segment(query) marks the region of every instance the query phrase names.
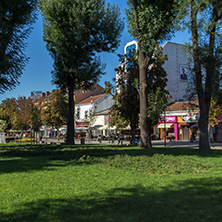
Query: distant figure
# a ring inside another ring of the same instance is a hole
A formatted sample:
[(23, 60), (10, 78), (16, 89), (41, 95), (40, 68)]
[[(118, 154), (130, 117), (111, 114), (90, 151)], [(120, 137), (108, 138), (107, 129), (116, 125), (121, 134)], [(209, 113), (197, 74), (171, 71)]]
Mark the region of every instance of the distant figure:
[(100, 134), (98, 137), (98, 140), (101, 144), (102, 139)]
[(182, 68), (182, 74), (180, 76), (181, 80), (187, 80), (187, 73), (186, 75), (185, 70), (186, 69)]
[(121, 131), (120, 137), (121, 145), (123, 145), (123, 138), (124, 140), (123, 135)]
[(130, 145), (134, 144), (133, 143), (131, 136), (130, 139)]
[(118, 145), (120, 144), (120, 135), (118, 133), (117, 137)]
[(80, 141), (81, 137), (81, 134), (78, 134), (78, 138)]
[(114, 144), (115, 136), (113, 133), (111, 137), (112, 139), (112, 144)]

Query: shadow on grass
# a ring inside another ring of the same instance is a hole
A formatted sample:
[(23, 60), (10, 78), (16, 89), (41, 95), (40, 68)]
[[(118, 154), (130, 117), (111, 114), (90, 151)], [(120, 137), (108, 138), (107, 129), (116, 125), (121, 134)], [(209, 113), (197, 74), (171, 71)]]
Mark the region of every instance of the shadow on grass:
[(23, 158), (7, 159), (0, 160), (0, 173), (7, 173), (22, 172), (26, 172), (40, 170), (52, 170), (52, 167), (57, 167), (64, 166), (64, 164), (55, 163), (57, 164), (55, 164), (51, 162), (49, 162), (49, 160), (45, 158), (39, 158), (41, 157), (36, 158), (31, 157), (27, 158)]
[(1, 213), (0, 216), (2, 222), (9, 221), (13, 222), (22, 221), (36, 221), (47, 222), (51, 221), (56, 222), (66, 221), (91, 222), (95, 221), (99, 222), (103, 221), (124, 222), (150, 221), (155, 222), (200, 222), (221, 221), (222, 203), (221, 205), (222, 195), (221, 189), (222, 179), (214, 178), (206, 178), (204, 179), (194, 179), (180, 182), (168, 187), (163, 187), (156, 189), (154, 187), (146, 188), (141, 186), (129, 187), (125, 187), (111, 190), (104, 194), (94, 194), (91, 196), (81, 197), (70, 199), (44, 199), (34, 202), (25, 203), (24, 205), (18, 206), (19, 209), (7, 214)]
[[(222, 150), (213, 150), (206, 152), (200, 151), (196, 149), (180, 148), (163, 148), (141, 149), (134, 147), (105, 146), (91, 145), (79, 146), (81, 145), (68, 146), (46, 145), (21, 145), (17, 146), (0, 146), (0, 173), (23, 172), (34, 170), (38, 170), (45, 169), (54, 165), (54, 161), (64, 161), (64, 164), (60, 165), (63, 166), (70, 164), (74, 165), (78, 164), (94, 164), (97, 162), (92, 158), (108, 158), (117, 155), (140, 156), (152, 156), (156, 154), (160, 154), (178, 156), (189, 156), (212, 157), (220, 157), (222, 154)], [(91, 158), (89, 161), (78, 161), (88, 156)], [(60, 166), (57, 163), (55, 166)]]
[(194, 156), (192, 155), (203, 157), (218, 157), (222, 156), (222, 150), (201, 151), (197, 149), (170, 147), (172, 148), (166, 147), (157, 147), (149, 149), (143, 149), (136, 147), (130, 147), (114, 145), (75, 145), (71, 146), (67, 145), (21, 145), (17, 146), (10, 146), (0, 147), (0, 155), (3, 156), (31, 157), (39, 156), (43, 156), (58, 159), (65, 160), (78, 159), (83, 155), (95, 157), (105, 157), (117, 155), (141, 156), (145, 155), (148, 156), (152, 156), (155, 154), (161, 154), (177, 156)]

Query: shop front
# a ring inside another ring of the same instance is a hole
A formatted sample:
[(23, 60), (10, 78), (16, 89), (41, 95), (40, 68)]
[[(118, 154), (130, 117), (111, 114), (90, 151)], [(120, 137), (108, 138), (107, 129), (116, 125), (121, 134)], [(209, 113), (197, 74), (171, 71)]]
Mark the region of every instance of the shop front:
[(192, 141), (198, 138), (198, 125), (199, 113), (189, 113), (188, 115), (182, 116), (178, 116), (178, 120), (179, 134), (179, 140), (192, 140)]
[(175, 140), (177, 141), (179, 139), (178, 134), (178, 129), (177, 116), (161, 116), (161, 120), (160, 120), (158, 125), (159, 135), (160, 139), (164, 139), (166, 135), (166, 138), (168, 140)]
[(189, 140), (190, 134), (190, 124), (184, 121), (183, 116), (178, 116), (178, 122), (179, 136), (179, 140)]

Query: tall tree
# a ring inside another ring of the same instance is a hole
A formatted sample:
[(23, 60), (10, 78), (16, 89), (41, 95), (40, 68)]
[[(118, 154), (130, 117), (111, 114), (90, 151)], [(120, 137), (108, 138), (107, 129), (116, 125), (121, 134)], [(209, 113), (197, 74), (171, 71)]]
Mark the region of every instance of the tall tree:
[(13, 127), (13, 121), (15, 114), (17, 110), (17, 103), (15, 98), (7, 98), (1, 102), (0, 107), (0, 113), (1, 119), (6, 120), (8, 125), (8, 129), (14, 128)]
[(18, 99), (12, 98), (10, 99), (8, 98), (2, 101), (2, 102), (0, 105), (1, 110), (7, 121), (10, 128), (18, 130), (24, 130), (30, 127), (31, 123), (31, 111), (33, 104), (31, 98), (22, 97), (18, 97)]
[(207, 1), (203, 0), (202, 1), (190, 0), (190, 24), (192, 36), (192, 53), (194, 65), (195, 83), (196, 92), (198, 96), (199, 106), (200, 110), (199, 127), (199, 150), (210, 150), (210, 144), (208, 132), (209, 116), (210, 106), (211, 100), (213, 93), (217, 98), (217, 93), (215, 94), (216, 91), (220, 90), (221, 85), (218, 83), (221, 79), (222, 52), (221, 41), (221, 34), (219, 34), (221, 30), (222, 12), (222, 2), (219, 0), (211, 0)]
[(24, 41), (26, 40), (30, 33), (32, 24), (35, 20), (36, 16), (36, 8), (37, 0), (1, 0), (0, 3), (0, 94), (12, 89), (19, 84), (19, 79), (28, 60), (24, 53), (24, 50), (26, 45)]
[[(114, 80), (116, 84), (114, 87), (110, 82), (106, 82), (106, 93), (113, 93), (115, 103), (111, 109), (110, 113), (111, 115), (111, 124), (120, 127), (125, 127), (130, 125), (131, 129), (131, 134), (133, 142), (134, 141), (136, 130), (138, 126), (139, 120), (139, 94), (138, 90), (139, 76), (138, 57), (136, 51), (133, 51), (124, 56), (120, 56), (121, 66), (120, 64), (116, 70), (117, 72), (117, 78)], [(163, 69), (163, 65), (168, 57), (162, 55), (162, 48), (157, 46), (153, 54), (152, 60), (152, 64), (149, 68), (148, 81), (147, 80), (148, 88), (148, 95), (147, 100), (149, 101), (147, 109), (147, 115), (151, 122), (151, 127), (157, 124), (164, 109), (167, 102), (168, 97), (168, 93), (165, 89), (167, 80), (165, 70)]]
[(53, 82), (61, 88), (68, 89), (69, 103), (69, 111), (67, 123), (67, 144), (74, 144), (74, 108), (73, 91), (77, 89), (91, 87), (99, 78), (103, 71), (104, 66), (101, 64), (100, 60), (96, 55), (97, 52), (111, 52), (118, 47), (120, 35), (123, 28), (123, 23), (120, 18), (119, 10), (117, 6), (112, 6), (109, 4), (105, 4), (105, 0), (40, 0), (40, 6), (44, 20), (44, 41), (46, 41), (46, 46), (54, 60), (53, 72)]
[(128, 0), (128, 7), (127, 14), (130, 34), (137, 39), (139, 52), (138, 58), (139, 72), (139, 86), (140, 108), (140, 147), (149, 148), (151, 147), (151, 119), (147, 115), (147, 109), (149, 101), (147, 100), (148, 96), (148, 69), (151, 64), (153, 53), (155, 49), (158, 44), (158, 42), (169, 39), (170, 35), (174, 29), (174, 22), (176, 17), (177, 11), (177, 1), (173, 0), (148, 0), (144, 1), (140, 0)]
[(161, 115), (166, 108), (169, 93), (165, 88), (167, 84), (167, 74), (163, 67), (164, 64), (167, 59), (167, 55), (163, 55), (163, 51), (162, 53), (163, 48), (157, 45), (152, 58), (152, 64), (149, 68), (148, 75), (148, 79), (147, 83), (148, 87), (148, 105), (147, 109), (148, 117), (151, 121), (151, 126), (153, 126), (157, 125)]
[(30, 127), (32, 122), (31, 117), (31, 112), (33, 104), (33, 103), (31, 98), (27, 98), (23, 96), (24, 97), (18, 97), (17, 101), (16, 99), (17, 108), (15, 112), (14, 113), (14, 119), (13, 124), (14, 122), (14, 127), (15, 129), (26, 130)]
[(138, 127), (139, 115), (139, 96), (137, 88), (138, 84), (138, 67), (136, 59), (136, 52), (133, 52), (128, 55), (122, 56), (119, 55), (120, 59), (120, 64), (115, 70), (117, 73), (117, 77), (114, 81), (114, 85), (109, 82), (105, 82), (106, 88), (105, 87), (106, 93), (112, 94), (115, 102), (113, 106), (112, 106), (110, 110), (111, 122), (111, 126), (115, 126), (118, 128), (122, 128), (130, 126), (131, 132), (132, 141), (136, 140), (135, 139), (136, 129)]

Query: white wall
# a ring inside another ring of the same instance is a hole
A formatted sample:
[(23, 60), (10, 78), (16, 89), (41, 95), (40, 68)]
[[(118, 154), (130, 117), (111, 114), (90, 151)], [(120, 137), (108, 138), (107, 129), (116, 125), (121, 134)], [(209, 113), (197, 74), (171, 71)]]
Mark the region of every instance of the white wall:
[[(185, 80), (181, 80), (180, 76), (182, 67), (185, 67), (188, 71), (188, 65), (189, 61), (186, 54), (184, 53), (182, 44), (173, 43), (171, 42), (167, 42), (162, 46), (163, 48), (163, 55), (167, 55), (168, 59), (165, 63), (163, 67), (167, 73), (167, 76), (168, 80), (166, 88), (169, 92), (172, 99), (178, 101), (185, 100), (184, 96), (186, 92), (185, 89), (187, 88), (187, 84), (190, 80), (190, 77), (187, 81)], [(137, 49), (138, 47), (137, 41), (133, 40), (135, 41), (128, 42), (124, 49), (125, 54), (126, 52), (126, 48), (132, 44), (136, 44)], [(117, 78), (118, 78), (118, 73), (116, 74)]]
[(107, 94), (103, 96), (99, 98), (99, 99), (94, 102), (94, 112), (96, 113), (101, 112), (105, 112), (105, 110), (108, 114), (108, 111), (114, 103), (113, 96), (109, 95), (111, 94)]
[(185, 89), (186, 90), (188, 82), (192, 79), (188, 76), (188, 80), (181, 80), (180, 76), (182, 67), (188, 67), (189, 60), (184, 52), (181, 44), (180, 44), (168, 42), (163, 46), (163, 55), (167, 55), (168, 59), (163, 66), (163, 67), (167, 73), (167, 78), (168, 80), (166, 88), (169, 92), (173, 99), (178, 101), (183, 100), (185, 100), (184, 96), (186, 93)]
[(76, 108), (75, 115), (76, 117), (78, 106), (80, 109), (80, 119), (76, 119), (77, 121), (81, 121), (86, 120), (85, 117), (85, 111), (88, 111), (88, 117), (91, 109), (92, 109), (93, 105), (89, 103), (86, 104), (76, 105), (75, 110)]

